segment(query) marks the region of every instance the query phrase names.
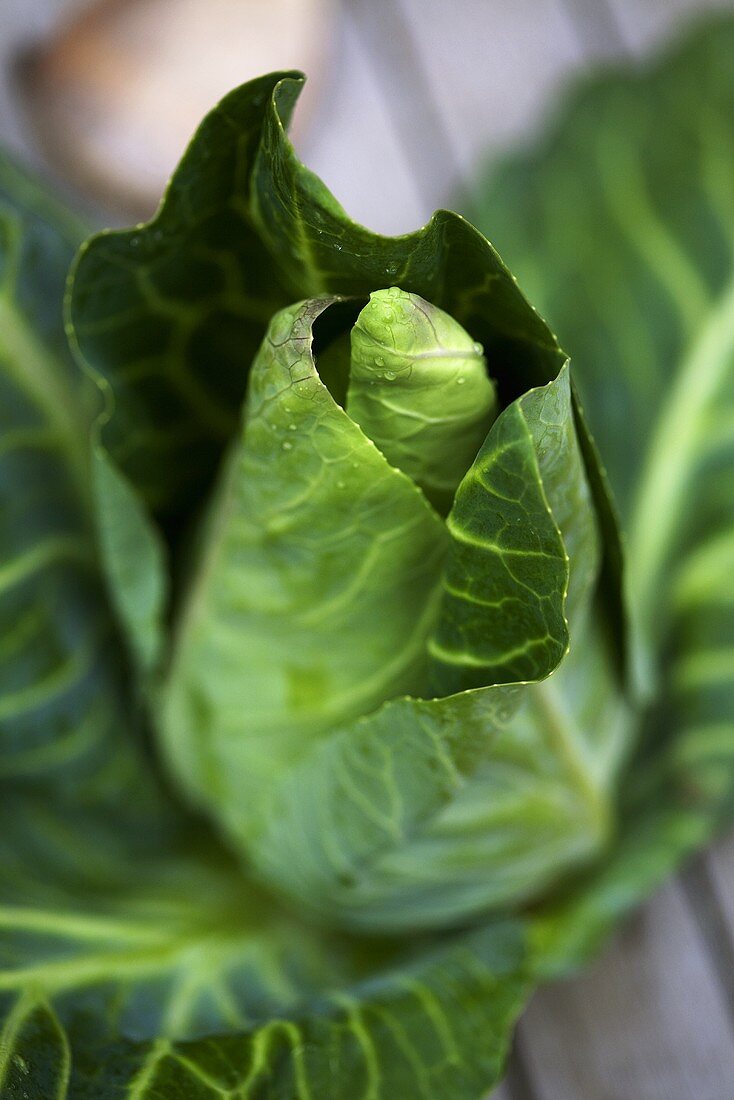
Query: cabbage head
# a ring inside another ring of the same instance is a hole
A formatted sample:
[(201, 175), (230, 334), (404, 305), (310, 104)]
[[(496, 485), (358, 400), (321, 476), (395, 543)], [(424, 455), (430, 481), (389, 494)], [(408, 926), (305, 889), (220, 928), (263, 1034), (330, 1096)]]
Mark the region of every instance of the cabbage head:
[[(0, 1073), (0, 1096), (73, 1100), (341, 1100), (419, 1097), (478, 1100), (500, 1079), (512, 1026), (534, 983), (584, 960), (619, 917), (730, 813), (731, 763), (724, 745), (723, 659), (708, 664), (713, 735), (660, 686), (673, 612), (656, 580), (684, 544), (642, 539), (624, 580), (617, 517), (566, 354), (485, 237), (462, 217), (442, 210), (413, 235), (383, 238), (352, 222), (323, 184), (298, 161), (285, 133), (303, 78), (286, 72), (237, 88), (202, 123), (151, 223), (92, 235), (22, 170), (0, 158)], [(725, 382), (734, 338), (727, 296), (709, 316), (686, 373)], [(686, 507), (716, 515), (716, 562), (726, 562), (732, 522), (726, 499), (702, 481)], [(701, 613), (708, 548), (697, 543), (686, 560), (682, 594)], [(682, 433), (670, 476), (640, 475), (651, 499), (691, 466), (696, 434)], [(702, 633), (676, 633), (692, 676), (700, 666)], [(603, 437), (597, 392), (582, 361), (582, 394)], [(659, 392), (647, 424), (679, 425)], [(629, 388), (620, 368), (619, 396), (642, 408), (647, 390)], [(704, 620), (724, 638), (728, 602)], [(678, 513), (665, 511), (664, 536), (677, 529)]]

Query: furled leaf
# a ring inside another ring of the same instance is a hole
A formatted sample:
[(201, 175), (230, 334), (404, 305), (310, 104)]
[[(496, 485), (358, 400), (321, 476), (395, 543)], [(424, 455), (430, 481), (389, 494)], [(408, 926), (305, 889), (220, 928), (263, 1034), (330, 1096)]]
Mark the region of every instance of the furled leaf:
[(351, 361), (345, 406), (350, 417), (373, 440), (391, 464), (407, 474), (443, 516), (450, 510), (456, 490), (480, 449), (497, 412), (496, 395), (481, 348), (451, 316), (417, 296), (393, 287), (373, 292), (351, 331)]
[(253, 227), (249, 203), (249, 175), (277, 75), (265, 77), (232, 94), (205, 122), (178, 170), (157, 218), (150, 226), (131, 231), (102, 233), (85, 246), (78, 260), (69, 312), (75, 341), (83, 358), (113, 386), (116, 412), (105, 433), (105, 443), (122, 470), (152, 509), (167, 516), (190, 505), (212, 474), (226, 441), (237, 425), (249, 365), (273, 312), (293, 299), (281, 285), (272, 262)]
[(569, 901), (563, 902), (542, 932), (565, 962), (583, 945), (595, 944), (606, 926), (734, 813), (734, 357), (734, 70), (734, 22), (728, 17), (714, 22), (649, 70), (599, 79), (575, 95), (538, 150), (510, 160), (486, 181), (476, 199), (483, 223), (572, 354), (576, 380), (622, 512), (628, 550), (630, 607), (637, 634), (638, 681), (650, 708), (640, 749), (621, 788), (623, 833), (616, 855)]
[(448, 523), (452, 544), (443, 583), (444, 601), (436, 635), (431, 644), (435, 684), (442, 694), (487, 684), (540, 680), (556, 669), (569, 645), (568, 619), (573, 618), (577, 626), (597, 580), (600, 558), (597, 518), (577, 437), (567, 367), (556, 381), (519, 397), (499, 418), (458, 491)]
[(211, 505), (192, 584), (178, 626), (172, 666), (166, 687), (164, 734), (168, 758), (187, 788), (244, 841), (273, 798), (273, 779), (292, 765), (330, 727), (374, 710), (386, 699), (421, 690), (426, 680), (426, 644), (438, 612), (439, 582), (448, 540), (443, 524), (411, 481), (392, 466), (336, 403), (320, 379), (311, 353), (312, 325), (331, 300), (314, 300), (277, 313), (253, 367), (241, 439), (236, 441)]

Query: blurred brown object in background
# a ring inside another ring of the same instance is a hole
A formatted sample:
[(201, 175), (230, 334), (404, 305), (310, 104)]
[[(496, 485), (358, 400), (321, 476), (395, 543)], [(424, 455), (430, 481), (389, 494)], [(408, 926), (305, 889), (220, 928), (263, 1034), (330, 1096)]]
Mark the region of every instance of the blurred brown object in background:
[(69, 15), (54, 37), (25, 58), (20, 71), (23, 92), (44, 151), (73, 182), (126, 214), (141, 218), (151, 215), (172, 170), (201, 118), (231, 88), (263, 72), (298, 67), (311, 76), (299, 109), (296, 130), (303, 125), (327, 62), (332, 35), (334, 0), (98, 0)]

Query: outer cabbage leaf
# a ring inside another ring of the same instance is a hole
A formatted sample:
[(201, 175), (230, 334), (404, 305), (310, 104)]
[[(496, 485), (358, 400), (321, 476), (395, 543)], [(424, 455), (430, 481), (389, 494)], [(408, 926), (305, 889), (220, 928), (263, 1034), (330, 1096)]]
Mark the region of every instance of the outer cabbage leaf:
[(573, 355), (574, 375), (619, 503), (627, 542), (630, 609), (636, 629), (637, 678), (649, 708), (640, 748), (622, 785), (624, 832), (614, 858), (541, 926), (540, 941), (565, 960), (596, 941), (611, 921), (646, 893), (685, 853), (702, 844), (734, 814), (734, 290), (734, 133), (730, 122), (734, 109), (734, 24), (729, 16), (701, 28), (686, 43), (645, 71), (600, 78), (578, 91), (537, 150), (510, 159), (485, 181), (475, 200), (481, 219)]
[(447, 310), (483, 344), (486, 354), (507, 365), (507, 400), (532, 385), (548, 382), (564, 360), (543, 322), (533, 313), (487, 242), (458, 216), (440, 212), (423, 231), (398, 238), (383, 238), (351, 222), (323, 185), (297, 160), (284, 130), (304, 78), (276, 73), (235, 90), (206, 118), (173, 178), (157, 217), (148, 226), (96, 235), (84, 246), (77, 264), (68, 314), (77, 354), (112, 385), (116, 408), (104, 436), (116, 462), (157, 514), (170, 518), (182, 502), (188, 511), (209, 480), (239, 420), (249, 366), (276, 311), (300, 298), (329, 294), (362, 295), (395, 282)]
[(0, 1094), (11, 1100), (32, 1096), (76, 1100), (180, 1098), (332, 1097), (419, 1095), (446, 1098), (479, 1096), (499, 1074), (510, 1027), (526, 993), (524, 928), (512, 922), (430, 943), (364, 943), (314, 933), (248, 886), (225, 860), (187, 840), (183, 846), (152, 844), (149, 836), (131, 836), (130, 822), (118, 818), (59, 820), (26, 800), (22, 806), (6, 802), (2, 811), (0, 922)]
[(84, 229), (7, 159), (0, 159), (0, 555), (0, 783), (13, 785), (51, 783), (55, 794), (77, 803), (122, 795), (127, 781), (134, 783), (141, 801), (146, 784), (137, 775), (138, 752), (131, 726), (122, 654), (112, 615), (107, 607), (97, 551), (89, 485), (89, 429), (95, 412), (92, 392), (70, 357), (64, 336), (61, 304), (67, 269)]

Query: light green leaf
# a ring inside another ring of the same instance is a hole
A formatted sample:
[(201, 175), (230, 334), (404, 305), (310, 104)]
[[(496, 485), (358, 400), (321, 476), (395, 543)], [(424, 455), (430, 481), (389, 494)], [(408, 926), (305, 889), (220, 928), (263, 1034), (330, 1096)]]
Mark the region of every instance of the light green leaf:
[(497, 413), (497, 400), (481, 348), (451, 316), (417, 296), (394, 287), (373, 292), (351, 331), (351, 364), (345, 407), (349, 415), (395, 467), (403, 471), (418, 485), (442, 516), (450, 510), (457, 487), (474, 460)]
[(718, 18), (644, 73), (614, 75), (587, 86), (568, 104), (539, 150), (510, 160), (496, 171), (477, 196), (484, 223), (570, 351), (577, 383), (619, 502), (628, 547), (630, 608), (637, 634), (637, 677), (650, 709), (639, 750), (621, 784), (623, 830), (616, 856), (557, 909), (540, 937), (562, 963), (597, 942), (612, 920), (647, 893), (676, 862), (734, 816), (734, 659), (734, 219), (734, 70), (734, 21)]
[(373, 710), (384, 700), (423, 689), (426, 679), (426, 643), (438, 613), (439, 581), (448, 539), (443, 524), (411, 481), (393, 467), (336, 403), (320, 380), (312, 354), (312, 326), (332, 300), (316, 299), (277, 314), (252, 369), (241, 438), (233, 445), (200, 540), (202, 551), (178, 628), (171, 670), (165, 688), (164, 738), (168, 757), (185, 786), (243, 842), (271, 798), (274, 778), (293, 765), (327, 729)]
[[(521, 693), (508, 689), (483, 689), (442, 700), (393, 702), (375, 715), (331, 735), (277, 784), (265, 826), (254, 847), (254, 858), (266, 878), (324, 920), (371, 930), (404, 930), (445, 925), (491, 908), (536, 899), (563, 871), (597, 856), (611, 834), (609, 788), (628, 738), (628, 717), (620, 702), (616, 680), (603, 675), (605, 649), (593, 638), (584, 640), (599, 662), (590, 677), (588, 651), (568, 663), (554, 680)], [(569, 680), (587, 691), (567, 697)], [(602, 734), (595, 721), (601, 716), (606, 723)]]

